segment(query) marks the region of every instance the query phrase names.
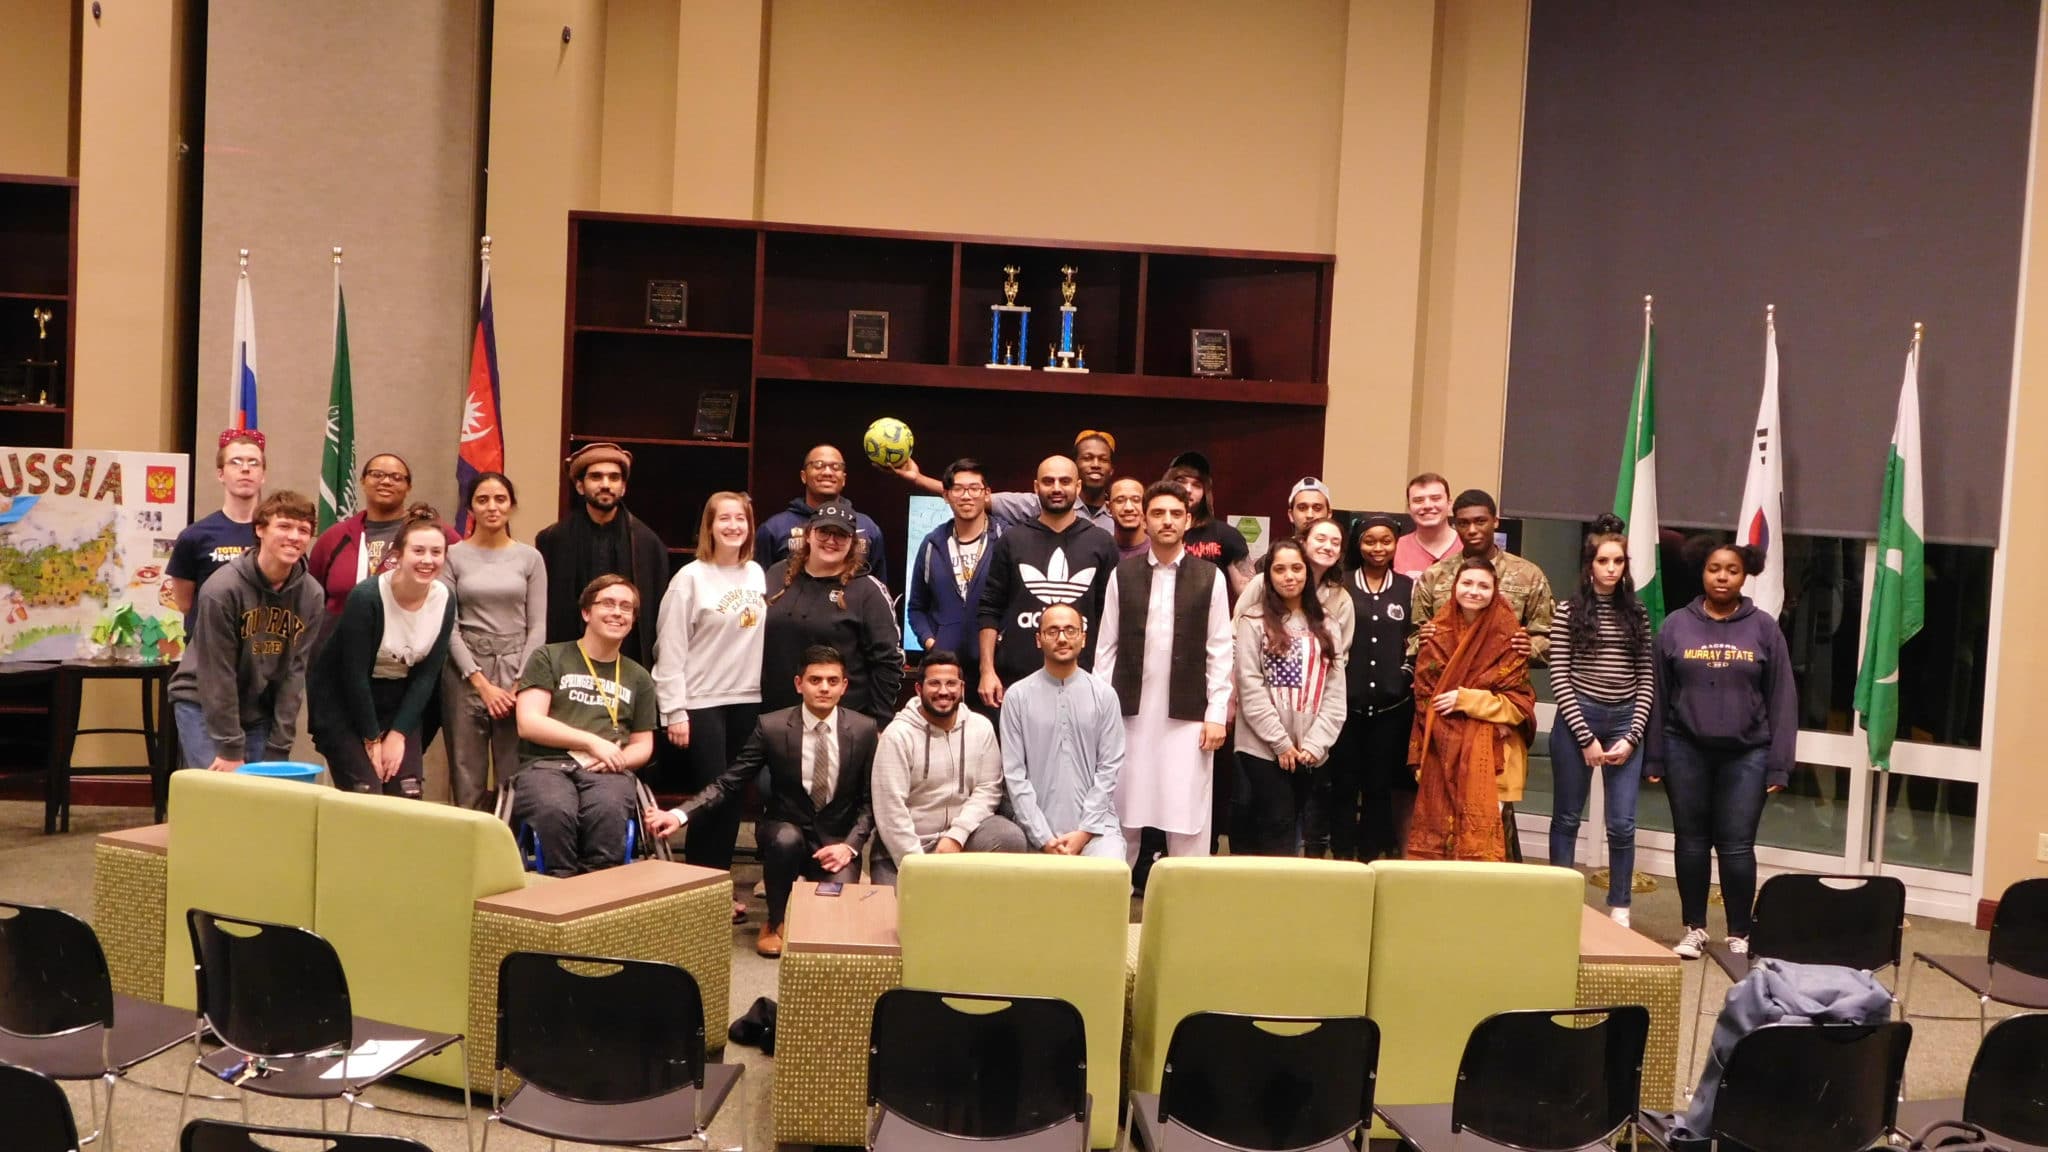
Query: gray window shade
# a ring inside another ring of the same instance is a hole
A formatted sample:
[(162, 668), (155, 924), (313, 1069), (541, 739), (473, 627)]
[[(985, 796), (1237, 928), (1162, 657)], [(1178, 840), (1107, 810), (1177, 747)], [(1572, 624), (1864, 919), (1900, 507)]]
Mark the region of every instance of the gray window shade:
[(1502, 503), (1514, 515), (1583, 519), (1609, 507), (1641, 332), (1641, 296), (1656, 295), (1660, 509), (1669, 525), (1732, 527), (1762, 382), (1764, 305), (1778, 306), (1788, 530), (1797, 534), (1871, 536), (1911, 322), (1927, 323), (1920, 380), (1928, 537), (1953, 542), (1992, 544), (1998, 532), (2035, 64), (2038, 5), (2030, 0), (1974, 0), (1965, 6), (1910, 0), (1533, 0), (1531, 19)]

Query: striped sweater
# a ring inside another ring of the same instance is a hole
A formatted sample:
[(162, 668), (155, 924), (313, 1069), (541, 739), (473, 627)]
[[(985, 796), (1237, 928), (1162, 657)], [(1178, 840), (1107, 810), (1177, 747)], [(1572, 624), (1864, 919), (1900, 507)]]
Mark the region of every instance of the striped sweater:
[(1581, 747), (1589, 746), (1596, 738), (1581, 714), (1579, 701), (1583, 698), (1610, 705), (1634, 703), (1627, 738), (1632, 746), (1642, 748), (1653, 704), (1655, 690), (1654, 635), (1644, 617), (1641, 644), (1631, 649), (1624, 626), (1609, 597), (1594, 597), (1595, 627), (1594, 647), (1584, 654), (1573, 650), (1571, 614), (1577, 597), (1557, 603), (1551, 629), (1550, 684), (1557, 708), (1557, 722), (1566, 726)]

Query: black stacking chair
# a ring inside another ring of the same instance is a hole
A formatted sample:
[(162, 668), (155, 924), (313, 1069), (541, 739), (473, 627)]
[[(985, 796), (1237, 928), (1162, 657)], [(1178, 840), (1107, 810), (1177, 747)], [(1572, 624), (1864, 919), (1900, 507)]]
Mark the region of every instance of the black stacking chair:
[[(463, 1042), (462, 1036), (403, 1027), (354, 1015), (344, 969), (332, 946), (316, 933), (300, 927), (242, 919), (191, 908), (186, 917), (193, 950), (198, 1011), (194, 1041), (195, 1057), (186, 1074), (178, 1126), (183, 1129), (193, 1073), (200, 1068), (240, 1089), (277, 1097), (320, 1101), (322, 1128), (326, 1123), (326, 1100), (344, 1101), (344, 1128), (352, 1123), (354, 1107), (365, 1089), (426, 1057)], [(400, 1056), (332, 1078), (325, 1076), (349, 1053), (371, 1042), (412, 1046)], [(466, 1055), (463, 1122), (468, 1131), (469, 1096)], [(204, 1054), (203, 1042), (211, 1037), (224, 1047)], [(247, 1098), (241, 1104), (247, 1121)]]
[[(1882, 1145), (1895, 1125), (1898, 1097), (1911, 1037), (1911, 1025), (1900, 1020), (1871, 1025), (1766, 1025), (1738, 1039), (1719, 1084), (1707, 1147), (1738, 1152), (1858, 1152)], [(1664, 1112), (1641, 1112), (1638, 1129), (1661, 1149), (1673, 1149), (1672, 1117)]]
[[(2048, 1010), (2048, 877), (2017, 881), (2007, 888), (1997, 904), (1985, 956), (1915, 953), (1912, 960), (1932, 966), (1962, 984), (1978, 996), (1980, 1036), (1988, 1024), (1988, 1004), (1994, 1001), (2033, 1011)], [(1938, 1019), (1968, 1019), (1964, 1017), (1929, 1016)], [(1904, 993), (1910, 998), (1910, 981)], [(1910, 1010), (1901, 1012), (1910, 1018)]]
[(1133, 1092), (1129, 1114), (1133, 1143), (1145, 1152), (1208, 1152), (1237, 1149), (1274, 1152), (1314, 1149), (1338, 1152), (1356, 1147), (1353, 1134), (1372, 1121), (1380, 1038), (1377, 1023), (1366, 1017), (1282, 1017), (1205, 1012), (1188, 1015), (1176, 1025), (1169, 1044), (1158, 1096)]
[[(499, 972), (493, 1106), (484, 1126), (484, 1148), (496, 1122), (553, 1139), (616, 1147), (706, 1140), (706, 1129), (739, 1080), (741, 1065), (707, 1063), (705, 1024), (700, 990), (694, 978), (679, 966), (651, 961), (516, 951), (502, 959)], [(524, 1081), (508, 1098), (503, 1095), (506, 1071)]]
[[(1754, 960), (1768, 957), (1803, 964), (1825, 964), (1877, 972), (1900, 965), (1905, 913), (1905, 886), (1897, 877), (1785, 873), (1768, 877), (1759, 889), (1747, 954), (1732, 953), (1725, 942), (1710, 943), (1704, 951), (1733, 982), (1746, 977)], [(1712, 1030), (1696, 1027), (1684, 1081), (1690, 1090), (1702, 1037)], [(1699, 1015), (1713, 1015), (1719, 1008), (1705, 997), (1706, 969), (1701, 967)], [(1894, 971), (1894, 992), (1899, 979)]]
[(1950, 1122), (1982, 1129), (1991, 1140), (2019, 1151), (2024, 1147), (2048, 1147), (2048, 1014), (2019, 1014), (2000, 1021), (1986, 1032), (1971, 1066), (1964, 1097), (1958, 1098), (1901, 1102), (1895, 1130), (1909, 1138), (1917, 1137), (1938, 1123)]
[(1467, 1038), (1451, 1103), (1381, 1106), (1377, 1113), (1416, 1151), (1502, 1149), (1554, 1152), (1603, 1147), (1634, 1122), (1640, 1103), (1642, 1066), (1650, 1022), (1648, 1008), (1638, 1005), (1556, 1011), (1524, 1010), (1499, 1013), (1482, 1020)]
[(100, 1081), (105, 1087), (107, 1118), (102, 1127), (97, 1090), (87, 1087), (95, 1116), (91, 1141), (106, 1133), (111, 1144), (114, 1091), (121, 1073), (188, 1040), (194, 1031), (193, 1018), (182, 1010), (114, 993), (105, 956), (92, 928), (83, 920), (60, 909), (0, 900), (0, 1061), (32, 1069), (58, 1081)]
[(78, 1152), (80, 1142), (70, 1104), (61, 1086), (53, 1079), (37, 1071), (0, 1062), (0, 1124), (4, 1124), (6, 1134), (5, 1147), (12, 1152)]
[(884, 992), (874, 1005), (869, 1046), (867, 1093), (870, 1116), (868, 1148), (877, 1152), (907, 1152), (960, 1147), (1087, 1150), (1090, 1111), (1084, 1020), (1073, 1004), (1055, 998), (964, 994), (898, 988)]
[[(408, 1138), (389, 1135), (341, 1134), (310, 1130), (257, 1126), (197, 1118), (184, 1127), (179, 1147), (180, 1152), (277, 1152), (277, 1145), (258, 1142), (257, 1137), (313, 1142), (320, 1152), (431, 1152), (428, 1146)], [(305, 1146), (300, 1144), (286, 1144), (287, 1148)]]

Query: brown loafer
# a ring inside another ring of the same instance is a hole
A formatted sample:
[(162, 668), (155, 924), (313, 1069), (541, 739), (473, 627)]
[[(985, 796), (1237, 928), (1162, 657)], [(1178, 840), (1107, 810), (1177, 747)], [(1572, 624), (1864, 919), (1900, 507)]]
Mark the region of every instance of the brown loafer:
[(765, 958), (779, 958), (783, 950), (779, 925), (764, 925), (757, 936), (756, 953)]

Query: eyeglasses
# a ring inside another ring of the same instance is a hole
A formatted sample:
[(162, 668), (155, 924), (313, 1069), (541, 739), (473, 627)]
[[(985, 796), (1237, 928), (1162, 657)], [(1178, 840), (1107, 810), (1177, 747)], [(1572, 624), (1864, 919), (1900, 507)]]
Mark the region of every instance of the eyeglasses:
[(261, 458), (239, 457), (228, 458), (224, 467), (231, 469), (254, 469), (263, 467), (265, 461)]
[(977, 484), (975, 485), (956, 485), (949, 489), (951, 493), (968, 496), (980, 496), (985, 494), (990, 490), (984, 485)]
[(409, 474), (376, 469), (369, 469), (364, 474), (364, 479), (373, 482), (387, 482), (409, 483), (410, 478)]
[(1040, 635), (1052, 638), (1080, 637), (1085, 630), (1078, 626), (1049, 626), (1040, 629)]
[(827, 473), (843, 473), (847, 469), (843, 462), (825, 461), (807, 461), (805, 466), (808, 470)]
[(600, 598), (592, 602), (593, 609), (598, 610), (632, 612), (636, 607), (636, 602), (617, 598)]

